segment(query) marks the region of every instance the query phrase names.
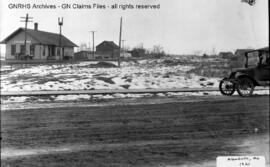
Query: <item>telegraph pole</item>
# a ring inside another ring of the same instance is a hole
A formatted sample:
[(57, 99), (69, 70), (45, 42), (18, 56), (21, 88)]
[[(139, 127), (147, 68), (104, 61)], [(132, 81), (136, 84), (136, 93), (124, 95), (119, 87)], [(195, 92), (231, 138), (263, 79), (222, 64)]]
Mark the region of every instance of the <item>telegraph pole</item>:
[(95, 57), (95, 50), (94, 37), (96, 31), (91, 31), (92, 33), (92, 45), (93, 49), (92, 47), (93, 60)]
[(122, 48), (123, 53), (125, 53), (125, 49), (124, 45), (125, 47), (124, 42), (127, 41), (123, 39), (122, 41), (121, 39), (122, 44), (121, 42)]
[(25, 22), (25, 26), (24, 37), (24, 56), (26, 56), (27, 49), (26, 49), (27, 35), (27, 28), (28, 22), (33, 22), (32, 18), (33, 20), (33, 17), (29, 17), (28, 14), (27, 12), (26, 17), (19, 17), (24, 20), (21, 20), (21, 22)]
[(121, 43), (122, 29), (122, 16), (120, 19), (120, 27), (119, 40), (119, 49), (118, 62), (118, 67), (120, 67), (120, 61), (121, 47)]
[(63, 53), (62, 44), (62, 29), (63, 21), (63, 17), (60, 19), (58, 16), (58, 23), (60, 30), (59, 36), (59, 40), (60, 54), (60, 60), (63, 60), (63, 54), (62, 51)]
[(89, 41), (89, 48), (86, 50), (91, 51), (91, 43)]

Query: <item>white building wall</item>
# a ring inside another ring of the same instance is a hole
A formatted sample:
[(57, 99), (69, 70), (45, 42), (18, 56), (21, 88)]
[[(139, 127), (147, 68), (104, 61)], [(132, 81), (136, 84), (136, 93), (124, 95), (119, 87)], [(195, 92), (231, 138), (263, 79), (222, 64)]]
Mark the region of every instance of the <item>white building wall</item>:
[[(22, 32), (18, 34), (9, 41), (8, 42), (6, 45), (6, 53), (5, 58), (8, 59), (15, 59), (15, 55), (11, 55), (11, 45), (16, 45), (16, 53), (20, 53), (20, 46), (25, 44), (24, 43), (25, 37), (24, 32)], [(27, 40), (26, 49), (27, 54), (30, 54), (30, 46), (31, 44), (35, 44), (38, 42), (32, 38), (33, 37), (27, 36)]]
[[(33, 59), (36, 60), (46, 60), (48, 56), (48, 47), (44, 45), (35, 45), (35, 51)], [(45, 48), (45, 54), (43, 53), (44, 51)]]

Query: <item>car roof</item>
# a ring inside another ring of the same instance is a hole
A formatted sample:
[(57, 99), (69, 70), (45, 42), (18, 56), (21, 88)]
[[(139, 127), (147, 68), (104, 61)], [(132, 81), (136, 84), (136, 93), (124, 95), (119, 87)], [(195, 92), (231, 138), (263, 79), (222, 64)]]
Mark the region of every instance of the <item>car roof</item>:
[(245, 52), (247, 53), (245, 54), (258, 51), (262, 51), (269, 52), (269, 47), (264, 47), (262, 48), (249, 51)]

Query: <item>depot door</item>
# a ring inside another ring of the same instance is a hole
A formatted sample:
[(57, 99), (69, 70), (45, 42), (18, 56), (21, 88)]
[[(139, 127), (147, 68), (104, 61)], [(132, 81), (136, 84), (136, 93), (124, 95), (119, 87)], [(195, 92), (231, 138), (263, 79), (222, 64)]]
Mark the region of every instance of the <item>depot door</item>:
[(55, 57), (55, 46), (48, 46), (48, 50), (49, 54), (48, 56), (51, 57)]

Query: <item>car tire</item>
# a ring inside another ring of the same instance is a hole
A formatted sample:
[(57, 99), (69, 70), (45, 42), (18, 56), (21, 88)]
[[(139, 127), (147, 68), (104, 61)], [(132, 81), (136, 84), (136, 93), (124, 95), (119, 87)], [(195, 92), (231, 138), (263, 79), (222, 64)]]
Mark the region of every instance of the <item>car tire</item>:
[(248, 78), (240, 78), (237, 82), (236, 87), (238, 94), (243, 97), (248, 97), (252, 95), (255, 87), (254, 84), (252, 80)]
[(235, 84), (228, 79), (226, 78), (224, 78), (224, 79), (220, 81), (219, 85), (219, 89), (221, 93), (221, 94), (229, 96), (233, 94), (235, 91)]

